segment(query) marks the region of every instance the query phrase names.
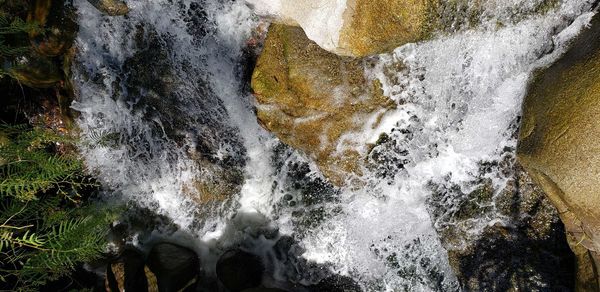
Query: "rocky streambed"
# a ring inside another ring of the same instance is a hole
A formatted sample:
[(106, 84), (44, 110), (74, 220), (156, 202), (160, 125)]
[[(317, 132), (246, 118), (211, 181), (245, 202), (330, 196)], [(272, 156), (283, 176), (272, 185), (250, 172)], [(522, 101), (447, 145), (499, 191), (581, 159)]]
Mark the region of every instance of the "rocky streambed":
[(111, 290), (186, 291), (569, 291), (598, 290), (596, 214), (597, 155), (595, 122), (598, 30), (595, 1), (556, 0), (488, 1), (209, 1), (78, 1), (70, 5), (79, 25), (70, 66), (75, 99), (72, 105), (82, 140), (80, 150), (89, 169), (102, 181), (104, 200), (121, 202), (130, 208), (112, 227), (112, 244), (107, 260), (87, 266), (101, 277), (97, 284)]

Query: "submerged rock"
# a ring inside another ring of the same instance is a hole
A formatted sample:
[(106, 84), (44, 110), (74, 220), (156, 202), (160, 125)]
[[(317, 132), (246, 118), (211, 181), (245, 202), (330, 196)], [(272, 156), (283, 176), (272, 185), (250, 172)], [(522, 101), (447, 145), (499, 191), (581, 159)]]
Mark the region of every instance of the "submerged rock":
[(322, 291), (335, 292), (361, 292), (363, 291), (360, 287), (352, 278), (344, 276), (339, 275), (335, 275), (324, 279), (317, 284), (312, 287), (310, 287), (310, 291), (318, 292)]
[(277, 288), (251, 288), (253, 289), (248, 289), (241, 291), (244, 292), (289, 292), (289, 291)]
[(571, 247), (578, 257), (578, 289), (588, 291), (600, 289), (598, 271), (600, 260), (600, 147), (600, 76), (600, 16), (598, 13), (592, 20), (591, 27), (583, 30), (573, 44), (571, 49), (558, 62), (538, 74), (532, 82), (523, 106), (523, 120), (519, 138), (518, 157), (523, 165), (531, 175), (543, 188), (551, 202), (556, 206), (565, 225)]
[[(157, 136), (165, 136), (174, 141), (179, 145), (187, 145), (188, 155), (194, 160), (200, 171), (194, 179), (184, 186), (182, 192), (201, 207), (206, 207), (203, 213), (208, 214), (211, 204), (220, 204), (239, 191), (243, 178), (243, 169), (245, 162), (243, 144), (235, 129), (229, 122), (223, 103), (211, 90), (203, 76), (196, 76), (189, 72), (178, 72), (169, 54), (173, 50), (169, 36), (161, 35), (149, 24), (139, 24), (136, 28), (135, 44), (140, 49), (123, 63), (123, 69), (125, 94), (116, 93), (114, 98), (132, 104), (133, 110), (143, 115), (144, 119), (156, 125), (154, 131)], [(197, 87), (190, 88), (182, 78), (183, 73), (197, 77)], [(200, 96), (203, 98), (188, 98), (191, 96)], [(190, 109), (196, 109), (193, 113)]]
[(87, 0), (95, 7), (101, 12), (107, 15), (114, 16), (126, 15), (130, 11), (127, 5), (124, 1), (120, 0)]
[(367, 145), (363, 136), (351, 137), (351, 133), (360, 133), (366, 130), (374, 130), (387, 110), (396, 106), (393, 101), (384, 96), (379, 81), (365, 78), (365, 60), (337, 56), (324, 50), (307, 38), (301, 28), (274, 24), (270, 28), (263, 51), (258, 60), (252, 79), (252, 86), (258, 103), (257, 116), (262, 125), (276, 135), (285, 143), (308, 154), (316, 161), (323, 173), (337, 185), (342, 184), (349, 174), (360, 174), (360, 161), (364, 153), (360, 153), (356, 150)]

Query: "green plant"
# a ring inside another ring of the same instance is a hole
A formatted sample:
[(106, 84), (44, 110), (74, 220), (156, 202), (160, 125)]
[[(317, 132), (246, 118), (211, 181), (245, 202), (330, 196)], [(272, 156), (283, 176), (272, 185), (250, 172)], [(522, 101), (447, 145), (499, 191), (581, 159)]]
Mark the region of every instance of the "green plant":
[(65, 195), (68, 199), (76, 200), (80, 197), (79, 190), (88, 187), (95, 184), (83, 175), (83, 166), (80, 160), (72, 154), (57, 155), (52, 151), (54, 147), (71, 143), (71, 139), (55, 134), (50, 131), (35, 128), (29, 129), (25, 126), (12, 126), (0, 124), (0, 193), (3, 197), (10, 196), (22, 201), (28, 201), (34, 199), (36, 194), (53, 189), (60, 195)]
[[(28, 45), (27, 38), (28, 34), (33, 33), (42, 33), (43, 31), (40, 25), (34, 22), (28, 22), (17, 16), (10, 15), (10, 14), (0, 10), (0, 59), (4, 59), (4, 61), (13, 59), (26, 54), (30, 51), (30, 46)], [(4, 75), (8, 75), (8, 72), (3, 69), (5, 68), (0, 68), (0, 78)]]
[(106, 245), (105, 239), (109, 224), (114, 218), (109, 210), (82, 203), (85, 191), (93, 188), (97, 185), (83, 174), (83, 166), (76, 156), (57, 151), (57, 145), (70, 144), (70, 139), (55, 134), (50, 131), (26, 126), (0, 125), (0, 281), (15, 284), (11, 289), (32, 290), (48, 282), (67, 275), (81, 262), (86, 262), (99, 258)]

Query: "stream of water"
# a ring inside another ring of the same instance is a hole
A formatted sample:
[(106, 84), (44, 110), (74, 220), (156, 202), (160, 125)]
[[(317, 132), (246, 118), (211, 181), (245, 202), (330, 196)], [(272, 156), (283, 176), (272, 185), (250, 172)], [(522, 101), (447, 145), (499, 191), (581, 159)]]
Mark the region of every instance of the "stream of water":
[[(352, 277), (369, 291), (392, 291), (401, 287), (412, 291), (433, 290), (458, 290), (456, 279), (448, 265), (446, 251), (440, 243), (427, 205), (432, 193), (431, 185), (458, 186), (466, 192), (474, 188), (473, 182), (484, 176), (492, 179), (495, 189), (502, 189), (507, 177), (498, 173), (480, 173), (481, 162), (499, 161), (515, 150), (516, 142), (514, 135), (528, 80), (534, 70), (549, 65), (560, 56), (569, 40), (592, 19), (591, 1), (561, 0), (545, 14), (531, 12), (542, 0), (477, 1), (482, 7), (481, 23), (477, 27), (440, 35), (429, 41), (402, 46), (390, 53), (374, 57), (376, 65), (364, 73), (382, 82), (385, 94), (398, 103), (398, 107), (387, 115), (380, 130), (388, 133), (392, 141), (375, 148), (386, 158), (404, 161), (402, 169), (383, 166), (365, 174), (363, 187), (336, 188), (326, 183), (315, 164), (305, 155), (282, 144), (258, 124), (244, 74), (248, 60), (247, 42), (261, 22), (243, 1), (193, 0), (127, 0), (131, 11), (127, 17), (105, 17), (84, 0), (76, 0), (80, 23), (74, 72), (77, 99), (72, 107), (80, 113), (78, 121), (83, 141), (81, 147), (87, 166), (98, 175), (109, 198), (132, 203), (167, 217), (188, 234), (194, 235), (198, 245), (218, 243), (225, 246), (252, 225), (267, 225), (279, 230), (278, 238), (284, 235), (294, 236), (302, 248), (301, 257), (307, 261), (327, 266), (330, 270)], [(216, 172), (224, 172), (234, 191), (227, 200), (217, 200), (207, 208), (198, 208), (198, 191), (191, 187), (198, 181), (224, 181)], [(503, 217), (493, 212), (473, 219), (469, 230), (475, 237), (483, 226), (502, 221)], [(365, 132), (348, 138), (363, 140), (379, 134)], [(291, 277), (283, 271), (275, 271), (274, 280)], [(259, 241), (271, 246), (273, 242), (263, 236)], [(310, 278), (295, 280), (308, 283)]]

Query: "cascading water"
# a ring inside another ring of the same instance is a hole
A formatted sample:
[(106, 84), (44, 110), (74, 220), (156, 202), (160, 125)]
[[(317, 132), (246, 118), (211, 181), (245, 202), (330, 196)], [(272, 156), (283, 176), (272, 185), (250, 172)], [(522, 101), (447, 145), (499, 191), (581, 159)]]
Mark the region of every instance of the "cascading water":
[[(377, 168), (366, 172), (361, 187), (336, 188), (326, 182), (312, 161), (304, 155), (283, 145), (257, 123), (251, 98), (243, 79), (244, 49), (259, 21), (242, 1), (129, 0), (130, 14), (125, 17), (102, 17), (86, 0), (75, 1), (81, 25), (77, 41), (78, 53), (74, 73), (77, 98), (73, 108), (81, 113), (78, 122), (82, 132), (82, 153), (90, 169), (96, 172), (105, 187), (107, 195), (150, 209), (169, 218), (183, 230), (196, 236), (198, 246), (215, 241), (224, 246), (253, 221), (240, 223), (240, 216), (261, 214), (267, 221), (255, 221), (277, 227), (281, 234), (294, 236), (302, 248), (301, 257), (352, 277), (366, 289), (375, 291), (412, 290), (458, 290), (434, 225), (447, 224), (442, 214), (431, 219), (432, 185), (446, 187), (457, 186), (465, 192), (476, 187), (475, 182), (482, 177), (491, 178), (495, 189), (501, 190), (508, 177), (496, 172), (480, 173), (481, 162), (501, 161), (514, 151), (516, 141), (513, 137), (528, 79), (534, 70), (548, 65), (560, 56), (569, 41), (591, 18), (592, 1), (562, 0), (543, 14), (531, 12), (543, 1), (527, 0), (497, 1), (477, 1), (482, 9), (481, 23), (477, 28), (439, 36), (430, 41), (402, 46), (391, 53), (374, 57), (375, 65), (364, 73), (382, 82), (385, 94), (397, 102), (397, 109), (386, 115), (381, 131), (386, 131), (390, 139), (374, 148), (371, 153), (378, 153)], [(483, 226), (506, 219), (492, 211), (470, 221), (468, 231), (476, 236)], [(273, 279), (309, 283), (315, 279), (294, 275), (277, 268)], [(349, 139), (370, 139), (380, 133), (349, 134)], [(258, 243), (271, 246), (275, 244), (262, 236)], [(210, 197), (216, 193), (226, 194), (228, 199)], [(454, 206), (441, 204), (450, 213)]]

